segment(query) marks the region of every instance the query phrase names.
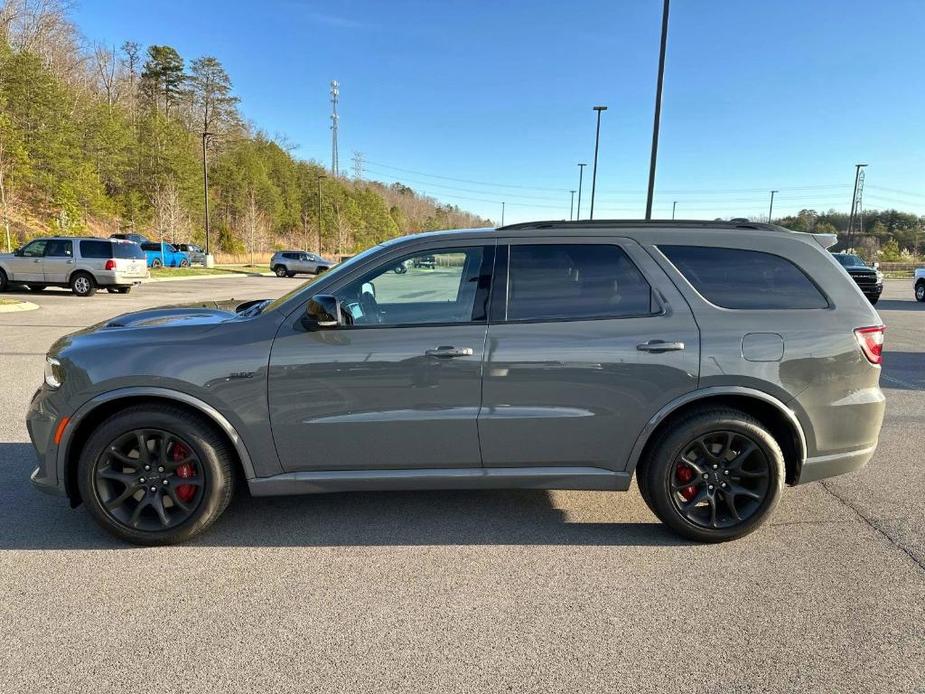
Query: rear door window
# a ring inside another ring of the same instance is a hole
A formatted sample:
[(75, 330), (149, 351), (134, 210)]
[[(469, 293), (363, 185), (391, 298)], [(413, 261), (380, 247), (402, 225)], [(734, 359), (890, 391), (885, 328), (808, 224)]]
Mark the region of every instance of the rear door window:
[(45, 255), (47, 257), (65, 257), (70, 258), (73, 254), (73, 246), (71, 240), (50, 240), (46, 246)]
[(108, 259), (113, 257), (112, 252), (113, 243), (109, 241), (97, 240), (82, 240), (80, 243), (80, 253), (82, 258), (101, 259)]
[(651, 286), (621, 247), (611, 244), (514, 244), (509, 247), (509, 257), (506, 320), (555, 320), (613, 318), (650, 315), (654, 313)]
[(658, 248), (697, 291), (710, 302), (722, 308), (758, 310), (793, 309), (819, 309), (828, 307), (828, 301), (818, 288), (803, 271), (788, 259), (770, 253), (741, 249), (713, 247), (663, 245)]

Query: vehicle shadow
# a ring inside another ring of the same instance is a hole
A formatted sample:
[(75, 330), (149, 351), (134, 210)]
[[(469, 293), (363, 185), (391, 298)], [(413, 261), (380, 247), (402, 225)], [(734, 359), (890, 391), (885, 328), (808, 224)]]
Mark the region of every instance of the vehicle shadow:
[[(250, 547), (473, 545), (519, 545), (674, 546), (691, 544), (673, 535), (654, 519), (650, 522), (620, 520), (622, 495), (612, 494), (614, 522), (569, 522), (565, 512), (553, 506), (550, 492), (527, 490), (392, 492), (338, 494), (283, 497), (251, 497), (246, 489), (240, 489), (228, 510), (209, 530), (188, 544), (195, 546)], [(72, 511), (66, 498), (49, 496), (33, 488), (28, 478), (36, 463), (32, 446), (24, 443), (0, 443), (0, 552), (9, 550), (100, 549), (137, 549), (115, 539), (97, 527), (83, 507)]]
[(888, 310), (911, 311), (925, 311), (925, 302), (920, 302), (911, 297), (907, 300), (882, 299), (873, 307), (878, 311)]

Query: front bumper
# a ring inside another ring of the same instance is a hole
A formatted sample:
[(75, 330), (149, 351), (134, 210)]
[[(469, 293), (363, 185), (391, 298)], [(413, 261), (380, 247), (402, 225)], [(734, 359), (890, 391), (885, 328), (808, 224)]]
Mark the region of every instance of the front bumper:
[(28, 434), (38, 456), (38, 465), (29, 477), (34, 486), (46, 493), (57, 495), (66, 495), (64, 481), (59, 478), (57, 466), (58, 447), (54, 442), (54, 431), (61, 417), (48, 397), (49, 390), (43, 386), (34, 394), (27, 413), (26, 421)]

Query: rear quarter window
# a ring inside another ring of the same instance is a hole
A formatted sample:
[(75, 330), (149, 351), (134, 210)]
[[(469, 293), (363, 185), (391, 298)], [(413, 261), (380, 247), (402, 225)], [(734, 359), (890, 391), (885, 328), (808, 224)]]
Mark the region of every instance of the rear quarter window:
[(740, 249), (695, 246), (661, 245), (659, 249), (695, 289), (710, 302), (723, 308), (753, 310), (820, 309), (829, 307), (828, 301), (811, 279), (796, 265), (788, 259), (770, 253)]
[(101, 240), (82, 240), (80, 243), (80, 253), (82, 258), (103, 259), (109, 259), (114, 257), (112, 251), (113, 242)]

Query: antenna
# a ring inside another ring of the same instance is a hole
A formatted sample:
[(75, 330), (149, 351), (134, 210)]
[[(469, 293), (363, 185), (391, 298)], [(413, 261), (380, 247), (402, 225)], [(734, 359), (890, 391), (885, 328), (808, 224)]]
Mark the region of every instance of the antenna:
[(339, 117), (337, 113), (337, 105), (339, 97), (339, 82), (333, 79), (330, 84), (330, 98), (332, 106), (331, 120), (332, 142), (332, 148), (331, 171), (332, 175), (336, 177), (339, 171), (337, 134), (338, 134), (338, 123)]

